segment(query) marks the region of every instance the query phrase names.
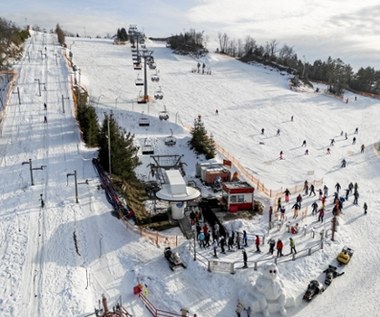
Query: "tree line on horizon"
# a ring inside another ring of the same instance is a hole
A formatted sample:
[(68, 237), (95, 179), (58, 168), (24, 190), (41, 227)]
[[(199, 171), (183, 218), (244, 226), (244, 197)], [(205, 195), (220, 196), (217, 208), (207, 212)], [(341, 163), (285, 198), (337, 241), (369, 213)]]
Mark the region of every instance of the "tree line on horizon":
[(251, 36), (247, 36), (245, 40), (239, 39), (238, 40), (232, 39), (225, 33), (218, 33), (219, 47), (217, 52), (237, 58), (245, 62), (253, 61), (274, 67), (286, 71), (295, 75), (306, 82), (313, 81), (320, 81), (328, 84), (330, 93), (341, 96), (345, 89), (354, 91), (380, 95), (380, 70), (376, 70), (372, 67), (362, 67), (355, 73), (350, 65), (344, 63), (342, 59), (329, 57), (324, 62), (320, 59), (316, 60), (312, 63), (304, 62), (298, 58), (297, 54), (291, 46), (284, 44), (281, 48), (277, 40), (268, 41), (263, 45), (258, 44)]

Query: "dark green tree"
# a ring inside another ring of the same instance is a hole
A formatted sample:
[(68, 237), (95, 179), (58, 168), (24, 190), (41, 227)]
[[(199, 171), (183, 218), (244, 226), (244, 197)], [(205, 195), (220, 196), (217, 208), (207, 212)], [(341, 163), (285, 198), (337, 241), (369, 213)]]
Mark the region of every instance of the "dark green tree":
[(191, 133), (192, 137), (189, 143), (190, 148), (198, 155), (203, 154), (208, 159), (214, 158), (216, 154), (215, 143), (212, 137), (208, 136), (207, 132), (202, 121), (201, 116), (198, 116), (198, 118), (194, 120), (194, 125), (190, 133)]
[[(109, 145), (110, 143), (111, 163), (111, 168), (112, 174), (118, 176), (125, 181), (135, 181), (137, 178), (134, 171), (137, 166), (141, 164), (137, 156), (138, 147), (134, 145), (134, 135), (120, 128), (115, 119), (112, 113), (109, 115), (106, 114), (100, 131), (98, 140), (99, 148), (98, 158), (103, 168), (109, 172)], [(108, 144), (108, 135), (110, 137), (110, 141)]]
[(65, 35), (63, 31), (59, 25), (58, 23), (56, 26), (55, 33), (57, 34), (58, 42), (62, 45), (60, 46), (65, 46)]

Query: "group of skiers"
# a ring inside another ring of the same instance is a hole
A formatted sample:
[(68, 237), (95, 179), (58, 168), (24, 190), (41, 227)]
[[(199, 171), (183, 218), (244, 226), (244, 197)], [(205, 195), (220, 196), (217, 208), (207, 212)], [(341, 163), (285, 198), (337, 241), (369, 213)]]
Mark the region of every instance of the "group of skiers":
[[(335, 138), (331, 138), (330, 141), (329, 147), (327, 147), (326, 154), (331, 154), (331, 147), (335, 145)], [(280, 160), (281, 160), (285, 159), (283, 150), (281, 150), (279, 156)], [(342, 136), (344, 135), (346, 140), (348, 139), (348, 135), (346, 131), (345, 134), (342, 130), (340, 134)], [(307, 147), (307, 141), (305, 140), (304, 139), (300, 147)], [(365, 147), (365, 146), (363, 143), (360, 148), (361, 153), (364, 153)], [(356, 143), (356, 136), (354, 136), (352, 140), (352, 145), (355, 145)], [(342, 167), (346, 167), (346, 161), (344, 158), (342, 161)], [(304, 153), (305, 155), (309, 155), (309, 150), (306, 148)], [(354, 134), (358, 134), (358, 128), (356, 128), (354, 132)], [(262, 127), (261, 134), (264, 134), (264, 130)], [(280, 133), (280, 129), (278, 129), (277, 134), (278, 136)]]

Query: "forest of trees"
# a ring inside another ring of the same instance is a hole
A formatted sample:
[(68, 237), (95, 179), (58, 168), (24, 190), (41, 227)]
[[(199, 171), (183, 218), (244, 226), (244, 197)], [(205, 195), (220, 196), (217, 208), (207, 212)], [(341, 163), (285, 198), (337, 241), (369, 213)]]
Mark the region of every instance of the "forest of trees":
[(21, 57), (22, 50), (22, 44), (29, 36), (28, 30), (23, 30), (17, 27), (13, 22), (0, 18), (0, 70), (9, 69), (11, 61)]
[(168, 38), (167, 42), (174, 51), (179, 52), (188, 53), (190, 52), (198, 54), (203, 54), (207, 52), (205, 48), (205, 43), (204, 32), (197, 32), (192, 29), (190, 31), (182, 33), (178, 35), (174, 35)]
[(292, 74), (305, 81), (309, 80), (326, 82), (330, 87), (330, 92), (337, 95), (341, 95), (345, 89), (375, 94), (380, 94), (380, 71), (376, 70), (372, 67), (361, 68), (355, 73), (350, 65), (345, 63), (339, 58), (334, 59), (330, 57), (325, 61), (320, 60), (315, 60), (312, 64), (304, 61), (298, 58), (297, 54), (292, 47), (285, 44), (281, 46), (277, 40), (268, 41), (263, 45), (258, 44), (251, 36), (247, 36), (244, 40), (238, 39), (239, 40), (232, 39), (225, 33), (218, 33), (219, 48), (218, 52), (235, 57), (245, 62), (254, 61), (272, 66)]

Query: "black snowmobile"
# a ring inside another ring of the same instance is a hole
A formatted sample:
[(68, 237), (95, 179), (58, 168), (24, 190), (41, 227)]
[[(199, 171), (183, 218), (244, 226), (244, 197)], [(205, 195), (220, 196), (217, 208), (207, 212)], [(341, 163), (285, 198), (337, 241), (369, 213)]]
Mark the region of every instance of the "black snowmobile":
[(331, 284), (333, 279), (344, 274), (344, 272), (338, 272), (338, 268), (335, 266), (329, 265), (329, 267), (324, 271), (323, 271), (325, 274), (325, 283), (328, 287)]
[(310, 302), (316, 295), (321, 293), (324, 292), (325, 288), (324, 287), (320, 282), (316, 280), (312, 280), (308, 285), (308, 287), (303, 297), (303, 300)]
[(174, 271), (177, 267), (181, 266), (184, 268), (186, 268), (186, 266), (182, 261), (178, 252), (173, 252), (170, 247), (166, 247), (164, 251), (164, 255), (166, 259), (167, 259), (169, 263), (170, 269)]

